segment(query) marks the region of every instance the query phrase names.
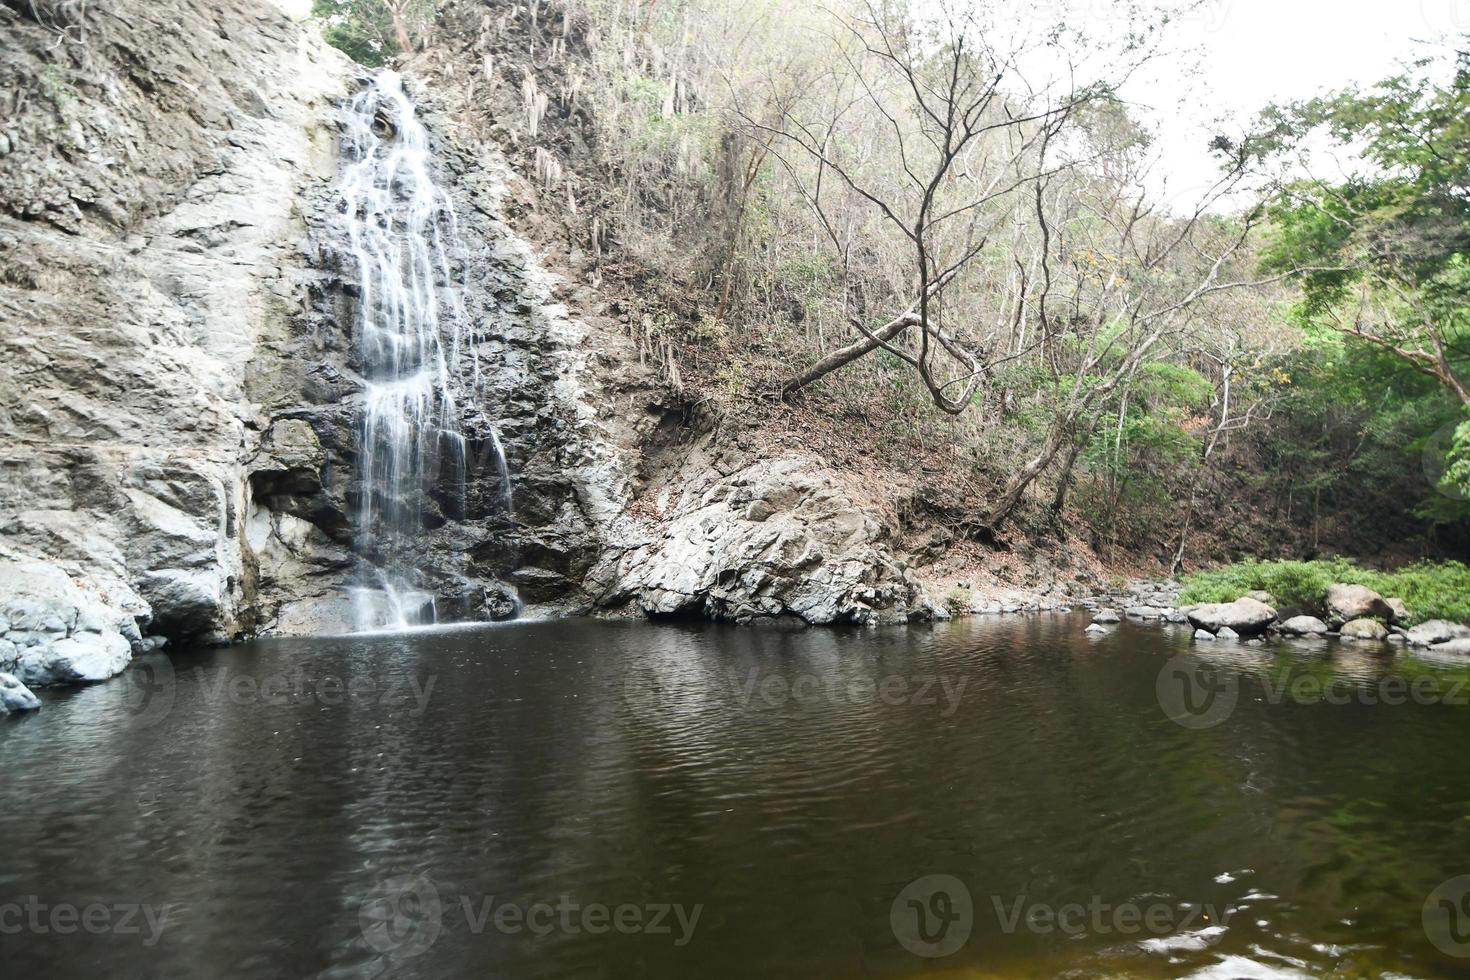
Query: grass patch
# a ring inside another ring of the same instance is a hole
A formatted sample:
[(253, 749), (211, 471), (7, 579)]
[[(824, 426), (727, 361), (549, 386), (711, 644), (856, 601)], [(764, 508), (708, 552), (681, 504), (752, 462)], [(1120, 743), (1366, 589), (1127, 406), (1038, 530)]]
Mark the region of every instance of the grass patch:
[(1422, 562), (1387, 573), (1361, 568), (1345, 558), (1315, 561), (1248, 561), (1194, 573), (1184, 578), (1180, 604), (1233, 601), (1253, 589), (1268, 592), (1282, 605), (1321, 609), (1327, 587), (1335, 583), (1362, 584), (1386, 597), (1402, 598), (1414, 621), (1445, 619), (1457, 622), (1470, 622), (1470, 567), (1454, 561), (1440, 563)]

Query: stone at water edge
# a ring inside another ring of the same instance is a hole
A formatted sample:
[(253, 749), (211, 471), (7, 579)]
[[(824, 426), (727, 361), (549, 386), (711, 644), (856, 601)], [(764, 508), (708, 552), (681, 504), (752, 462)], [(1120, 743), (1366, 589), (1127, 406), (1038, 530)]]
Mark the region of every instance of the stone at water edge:
[(1216, 641), (1216, 635), (1204, 629), (1196, 629), (1193, 638), (1196, 642), (1212, 642)]
[(1215, 634), (1216, 639), (1227, 640), (1235, 640), (1240, 639), (1240, 634), (1228, 626), (1224, 626)]
[(1327, 624), (1315, 617), (1303, 615), (1293, 617), (1277, 625), (1276, 630), (1284, 635), (1293, 636), (1325, 636), (1329, 631)]
[(1121, 623), (1121, 617), (1117, 610), (1113, 609), (1101, 609), (1093, 617), (1093, 624), (1102, 624), (1109, 625)]
[(1161, 619), (1166, 615), (1164, 610), (1150, 606), (1131, 606), (1126, 611), (1126, 617), (1146, 620)]
[(0, 673), (0, 717), (13, 712), (36, 710), (41, 707), (41, 702), (31, 691), (14, 676), (8, 673)]
[(129, 614), (104, 605), (92, 591), (80, 588), (62, 568), (47, 562), (0, 560), (0, 671), (14, 674), (21, 683), (31, 687), (105, 680), (121, 672), (131, 660), (132, 644), (125, 632), (138, 637), (136, 624)]
[(1253, 590), (1246, 593), (1245, 597), (1250, 598), (1267, 605), (1275, 605), (1275, 598), (1269, 593), (1262, 590)]
[(1346, 639), (1383, 640), (1389, 635), (1387, 627), (1375, 620), (1369, 619), (1357, 619), (1344, 624), (1340, 630), (1341, 638)]
[(1408, 629), (1404, 635), (1410, 644), (1421, 647), (1439, 645), (1459, 639), (1470, 638), (1470, 628), (1446, 620), (1430, 620)]
[(1410, 614), (1405, 603), (1401, 598), (1393, 597), (1387, 597), (1384, 600), (1391, 610), (1391, 622), (1395, 624), (1399, 624), (1409, 621)]
[(1328, 624), (1338, 626), (1357, 619), (1371, 619), (1389, 620), (1393, 614), (1392, 608), (1378, 593), (1364, 586), (1338, 583), (1328, 587), (1325, 602)]
[(1241, 636), (1260, 635), (1276, 618), (1276, 612), (1272, 607), (1248, 597), (1243, 597), (1232, 603), (1204, 604), (1191, 607), (1187, 613), (1189, 622), (1197, 628), (1215, 633), (1224, 627), (1229, 627)]
[(1106, 634), (1110, 632), (1107, 626), (1097, 623), (1093, 623), (1086, 628), (1084, 632), (1092, 635)]
[(1462, 637), (1449, 640), (1443, 643), (1434, 645), (1429, 648), (1428, 652), (1436, 654), (1449, 654), (1470, 657), (1470, 637)]

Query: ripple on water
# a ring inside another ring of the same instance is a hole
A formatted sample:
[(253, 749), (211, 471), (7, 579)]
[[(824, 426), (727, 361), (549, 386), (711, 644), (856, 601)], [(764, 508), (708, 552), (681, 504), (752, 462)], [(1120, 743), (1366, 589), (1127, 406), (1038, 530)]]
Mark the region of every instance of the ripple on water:
[[(40, 716), (0, 727), (6, 786), (0, 796), (0, 896), (172, 903), (179, 916), (155, 947), (31, 936), (0, 951), (21, 974), (75, 974), (104, 959), (121, 972), (177, 977), (202, 973), (558, 976), (634, 972), (649, 976), (906, 975), (925, 971), (891, 933), (891, 904), (901, 888), (924, 875), (949, 874), (965, 884), (976, 912), (969, 940), (943, 964), (962, 975), (1117, 977), (1363, 975), (1455, 976), (1459, 964), (1428, 945), (1419, 920), (1424, 897), (1443, 880), (1468, 870), (1458, 826), (1470, 795), (1470, 774), (1445, 753), (1470, 733), (1467, 709), (1445, 704), (1301, 703), (1268, 695), (1281, 672), (1372, 683), (1405, 661), (1256, 647), (1208, 655), (1242, 692), (1230, 715), (1206, 730), (1178, 726), (1159, 705), (1156, 680), (1169, 659), (1191, 649), (1187, 635), (1125, 625), (1099, 642), (1082, 636), (1085, 617), (1040, 617), (902, 629), (787, 632), (623, 623), (563, 622), (264, 644), (174, 655), (174, 704), (161, 718), (137, 715), (122, 681), (48, 695)], [(699, 903), (705, 910), (693, 942), (564, 931), (542, 937), (470, 929), (463, 902), (532, 903), (565, 895), (580, 903)], [(397, 962), (365, 942), (357, 914), (385, 882), (426, 875), (443, 904), (444, 927), (426, 953)], [(1002, 920), (1017, 900), (1026, 905), (1161, 905), (1171, 917), (1160, 929), (1061, 935)], [(231, 693), (231, 682), (301, 677), (282, 700)], [(366, 693), (329, 698), (330, 680)]]

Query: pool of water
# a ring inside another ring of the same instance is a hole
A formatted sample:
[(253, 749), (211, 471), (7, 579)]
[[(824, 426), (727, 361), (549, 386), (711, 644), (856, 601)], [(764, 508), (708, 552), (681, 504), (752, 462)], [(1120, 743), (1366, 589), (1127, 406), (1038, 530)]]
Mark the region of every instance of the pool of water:
[(1186, 631), (1126, 626), (1095, 640), (1075, 615), (869, 630), (805, 632), (573, 620), (403, 635), (272, 642), (143, 658), (138, 669), (108, 684), (45, 694), (41, 712), (0, 722), (0, 976), (652, 977), (837, 976), (1094, 977), (1467, 976), (1470, 963), (1470, 670), (1343, 644), (1194, 647)]

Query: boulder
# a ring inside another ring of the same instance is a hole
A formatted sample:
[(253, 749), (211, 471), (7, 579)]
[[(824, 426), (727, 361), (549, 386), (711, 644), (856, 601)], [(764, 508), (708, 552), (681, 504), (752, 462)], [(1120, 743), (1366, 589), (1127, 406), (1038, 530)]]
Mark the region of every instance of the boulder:
[(1343, 639), (1384, 640), (1389, 634), (1388, 629), (1382, 623), (1372, 619), (1357, 619), (1344, 624), (1339, 631)]
[(1410, 644), (1421, 647), (1439, 645), (1459, 639), (1470, 638), (1470, 627), (1443, 620), (1431, 620), (1413, 627), (1404, 632), (1405, 637)]
[(22, 683), (13, 675), (6, 673), (0, 673), (0, 716), (12, 713), (39, 709), (41, 704), (38, 698)]
[(1114, 609), (1101, 609), (1093, 616), (1093, 623), (1109, 625), (1116, 624), (1121, 621), (1121, 615)]
[(1271, 594), (1262, 590), (1253, 590), (1246, 593), (1245, 597), (1251, 598), (1267, 605), (1275, 605), (1275, 599)]
[(1216, 635), (1204, 629), (1196, 629), (1192, 639), (1198, 642), (1214, 642), (1216, 639)]
[(1106, 634), (1110, 632), (1107, 626), (1097, 623), (1093, 623), (1086, 628), (1084, 632), (1088, 634), (1098, 635), (1099, 634)]
[(1321, 620), (1315, 617), (1302, 615), (1293, 617), (1280, 623), (1276, 627), (1277, 631), (1288, 636), (1322, 636), (1329, 632), (1328, 626)]
[(130, 615), (104, 604), (97, 590), (82, 587), (57, 565), (35, 561), (0, 561), (0, 654), (0, 671), (15, 674), (22, 684), (32, 687), (105, 680), (121, 672), (132, 658), (131, 636), (137, 636), (137, 626)]
[(1325, 601), (1327, 620), (1330, 625), (1339, 626), (1347, 622), (1360, 619), (1378, 619), (1386, 622), (1393, 616), (1393, 610), (1378, 593), (1364, 586), (1345, 584), (1335, 584), (1328, 587)]
[(1436, 654), (1446, 654), (1470, 657), (1470, 637), (1459, 637), (1431, 647), (1427, 651)]
[(1240, 634), (1230, 627), (1226, 626), (1220, 628), (1218, 632), (1215, 634), (1217, 639), (1226, 640), (1236, 640), (1240, 638)]
[(1216, 633), (1227, 626), (1240, 636), (1252, 636), (1262, 634), (1276, 618), (1276, 611), (1271, 607), (1250, 597), (1243, 597), (1231, 603), (1204, 604), (1192, 607), (1187, 613), (1189, 622), (1197, 628)]
[[(641, 546), (621, 553), (607, 578), (613, 585), (599, 597), (599, 605), (616, 608), (632, 605), (650, 617), (695, 616), (739, 622), (767, 617), (794, 616), (814, 626), (836, 623), (885, 624), (932, 618), (934, 605), (891, 547), (892, 534), (877, 510), (861, 501), (859, 491), (834, 477), (816, 459), (795, 455), (759, 460), (740, 466), (707, 441), (686, 458), (683, 469), (669, 475), (682, 492), (665, 517), (660, 533)], [(772, 511), (759, 523), (744, 517), (753, 501), (765, 501)], [(1002, 601), (1001, 612), (1021, 613), (1026, 604), (1014, 598)]]
[(1127, 617), (1136, 619), (1151, 620), (1162, 619), (1165, 614), (1165, 610), (1150, 606), (1131, 606), (1126, 611)]
[(1384, 600), (1391, 610), (1391, 622), (1396, 624), (1407, 622), (1410, 617), (1410, 614), (1405, 603), (1401, 598), (1393, 597), (1387, 597)]

